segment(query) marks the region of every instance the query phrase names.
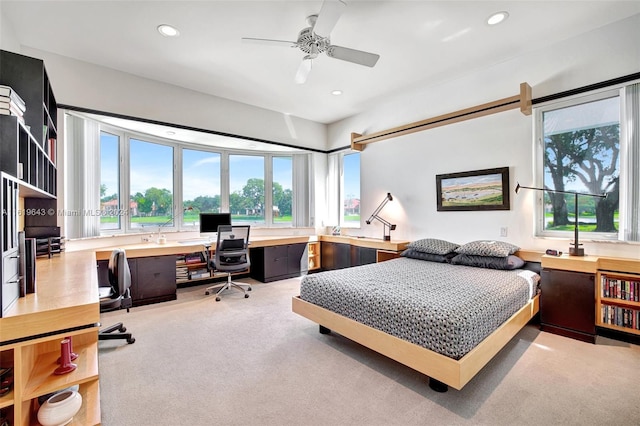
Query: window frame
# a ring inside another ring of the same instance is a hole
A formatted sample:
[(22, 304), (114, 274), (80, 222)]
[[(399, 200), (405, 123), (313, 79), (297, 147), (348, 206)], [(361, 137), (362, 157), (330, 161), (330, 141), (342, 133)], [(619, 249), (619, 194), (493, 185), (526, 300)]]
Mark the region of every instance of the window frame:
[[(199, 226), (183, 224), (183, 214), (175, 214), (184, 208), (183, 189), (183, 149), (187, 149), (219, 154), (221, 163), (220, 170), (220, 185), (221, 211), (228, 212), (230, 191), (229, 180), (229, 159), (230, 155), (254, 156), (261, 157), (264, 162), (265, 204), (264, 221), (251, 225), (260, 228), (294, 228), (295, 218), (294, 206), (292, 205), (292, 221), (285, 223), (273, 223), (272, 206), (272, 186), (273, 182), (272, 163), (274, 157), (288, 157), (292, 159), (292, 177), (295, 152), (270, 152), (250, 150), (236, 150), (185, 142), (168, 140), (163, 138), (99, 123), (99, 131), (118, 136), (120, 161), (119, 169), (120, 202), (121, 208), (129, 210), (131, 172), (130, 174), (130, 147), (131, 139), (172, 147), (173, 151), (173, 204), (172, 209), (174, 217), (173, 226), (163, 226), (161, 231), (197, 231)], [(123, 234), (143, 234), (148, 233), (149, 229), (131, 227), (131, 217), (128, 213), (125, 219), (120, 221), (120, 227), (116, 229), (104, 230), (100, 229), (100, 236)], [(292, 192), (292, 203), (294, 204), (296, 194)], [(98, 160), (97, 167), (101, 166)]]
[[(543, 188), (544, 182), (544, 156), (545, 148), (543, 114), (547, 112), (615, 97), (619, 99), (620, 121), (620, 140), (619, 175), (622, 184), (628, 177), (622, 165), (624, 152), (623, 147), (624, 124), (623, 93), (625, 86), (631, 83), (626, 84), (571, 96), (539, 104), (534, 109), (533, 115), (534, 123), (533, 135), (534, 143), (534, 169), (533, 174), (535, 187)], [(544, 201), (545, 191), (534, 191), (535, 207), (533, 211), (534, 223), (534, 236), (545, 238), (574, 239), (574, 231), (545, 230), (545, 222)], [(610, 241), (623, 240), (623, 231), (620, 226), (617, 233), (598, 232), (580, 232), (580, 241)], [(623, 198), (627, 199), (629, 195), (620, 190), (619, 215), (623, 214), (620, 207), (623, 203)]]

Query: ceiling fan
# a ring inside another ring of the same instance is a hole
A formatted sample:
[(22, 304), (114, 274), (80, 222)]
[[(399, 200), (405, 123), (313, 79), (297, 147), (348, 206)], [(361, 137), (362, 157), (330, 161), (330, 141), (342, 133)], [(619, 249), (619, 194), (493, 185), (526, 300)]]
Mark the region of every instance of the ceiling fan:
[(330, 39), (330, 34), (347, 4), (341, 0), (324, 0), (319, 13), (307, 17), (307, 22), (309, 26), (301, 30), (298, 35), (297, 41), (291, 41), (244, 37), (243, 41), (265, 44), (286, 46), (298, 48), (306, 54), (303, 59), (296, 73), (295, 82), (299, 84), (305, 83), (312, 67), (312, 61), (317, 58), (320, 53), (324, 53), (329, 57), (370, 67), (374, 67), (380, 55), (349, 48), (332, 45)]

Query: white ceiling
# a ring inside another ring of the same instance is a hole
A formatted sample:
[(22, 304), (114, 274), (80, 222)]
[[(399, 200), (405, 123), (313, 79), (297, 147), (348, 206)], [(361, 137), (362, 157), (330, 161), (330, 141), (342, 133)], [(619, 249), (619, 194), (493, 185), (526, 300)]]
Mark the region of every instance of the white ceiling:
[[(372, 69), (320, 55), (305, 85), (294, 84), (294, 76), (304, 53), (294, 48), (242, 43), (241, 36), (295, 41), (299, 31), (306, 26), (306, 16), (319, 12), (323, 1), (14, 1), (0, 0), (0, 11), (22, 45), (54, 53), (194, 90), (323, 123), (330, 123), (360, 112), (391, 96), (417, 85), (430, 85), (465, 74), (640, 13), (640, 1), (376, 1), (346, 0), (348, 4), (331, 34), (332, 44), (377, 53), (382, 57)], [(509, 11), (510, 18), (502, 24), (490, 28), (486, 23), (488, 15), (501, 10)], [(176, 38), (164, 38), (155, 29), (161, 23), (176, 25), (181, 34)], [(343, 90), (343, 96), (330, 95), (333, 89)]]

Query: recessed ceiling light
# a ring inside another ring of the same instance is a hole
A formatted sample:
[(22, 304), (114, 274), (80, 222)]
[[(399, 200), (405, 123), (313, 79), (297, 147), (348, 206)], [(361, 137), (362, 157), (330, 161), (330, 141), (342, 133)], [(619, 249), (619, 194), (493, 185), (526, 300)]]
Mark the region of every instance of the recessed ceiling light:
[(175, 132), (173, 131), (167, 131), (166, 134), (170, 136), (175, 135)]
[(162, 35), (168, 37), (175, 37), (179, 35), (180, 34), (178, 29), (170, 25), (166, 24), (162, 24), (157, 27), (158, 32)]
[(342, 94), (343, 92), (340, 90), (334, 90), (330, 93), (333, 95), (338, 96)]
[(502, 12), (497, 12), (491, 15), (487, 20), (487, 24), (490, 25), (496, 25), (502, 22), (508, 18), (509, 17), (509, 13), (505, 11), (500, 11)]

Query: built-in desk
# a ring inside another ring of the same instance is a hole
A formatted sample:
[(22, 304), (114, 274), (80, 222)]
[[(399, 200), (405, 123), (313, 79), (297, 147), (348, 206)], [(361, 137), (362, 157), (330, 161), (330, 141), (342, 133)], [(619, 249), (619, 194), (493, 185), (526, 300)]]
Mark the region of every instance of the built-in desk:
[[(131, 273), (131, 295), (134, 306), (173, 300), (177, 298), (177, 283), (193, 282), (197, 280), (178, 279), (176, 268), (186, 268), (183, 259), (186, 254), (203, 253), (202, 260), (194, 265), (198, 268), (207, 268), (206, 260), (215, 254), (215, 242), (206, 242), (201, 239), (194, 240), (168, 241), (164, 244), (146, 243), (118, 246), (126, 251)], [(316, 237), (302, 236), (255, 236), (250, 239), (249, 251), (251, 258), (251, 276), (260, 281), (265, 282), (297, 275), (305, 271), (300, 267), (307, 264), (306, 258), (302, 263), (301, 258), (306, 251), (307, 243)], [(96, 257), (98, 264), (99, 281), (105, 285), (108, 281), (108, 260), (115, 246), (96, 250)], [(291, 268), (286, 269), (285, 274), (271, 274), (275, 269), (271, 266), (282, 263), (298, 264), (295, 269)], [(272, 256), (274, 250), (279, 253), (284, 249), (287, 253), (287, 261), (283, 263), (280, 255)], [(217, 278), (207, 273), (205, 278), (198, 278), (198, 280)], [(290, 247), (295, 247), (296, 251), (288, 255)], [(297, 260), (293, 260), (296, 254)]]
[[(3, 366), (14, 365), (14, 386), (12, 391), (0, 398), (0, 407), (8, 411), (15, 425), (36, 425), (37, 397), (78, 384), (83, 398), (82, 410), (73, 418), (72, 425), (91, 425), (100, 424), (98, 353), (99, 297), (95, 254), (91, 251), (62, 253), (49, 259), (37, 259), (36, 264), (36, 292), (20, 298), (8, 309), (0, 320), (0, 360)], [(72, 372), (62, 375), (53, 375), (60, 352), (60, 341), (68, 336), (72, 337), (74, 351), (80, 356), (74, 361), (79, 367)]]

